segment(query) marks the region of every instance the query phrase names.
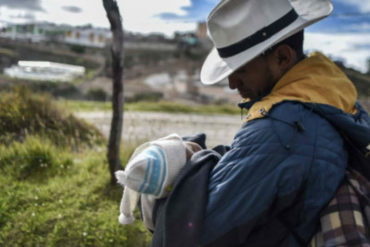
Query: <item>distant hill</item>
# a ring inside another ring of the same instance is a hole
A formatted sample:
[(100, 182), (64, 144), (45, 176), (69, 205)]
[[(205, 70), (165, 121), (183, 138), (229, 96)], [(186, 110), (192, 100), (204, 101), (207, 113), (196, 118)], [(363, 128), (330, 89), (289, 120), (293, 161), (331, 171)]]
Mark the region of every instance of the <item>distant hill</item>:
[(360, 97), (370, 97), (370, 75), (368, 74), (363, 74), (357, 71), (350, 69), (346, 69), (345, 72), (348, 77), (352, 80), (356, 87), (358, 91)]
[[(71, 99), (85, 99), (88, 92), (99, 93), (105, 92), (106, 96), (100, 98), (108, 99), (111, 94), (111, 61), (109, 50), (85, 49), (81, 54), (74, 51), (68, 46), (51, 43), (42, 46), (38, 45), (0, 39), (0, 91), (19, 84), (26, 85), (34, 91), (46, 91), (57, 97), (63, 97)], [(126, 94), (135, 99), (138, 93), (141, 98), (143, 94), (147, 97), (147, 93), (152, 94), (154, 90), (146, 90), (144, 83), (145, 78), (151, 75), (161, 73), (167, 73), (169, 77), (174, 78), (181, 72), (184, 71), (189, 74), (194, 73), (201, 68), (203, 61), (207, 55), (207, 51), (203, 49), (190, 49), (170, 51), (164, 52), (160, 50), (129, 49), (125, 51), (125, 70), (124, 75), (126, 86)], [(4, 68), (8, 67), (16, 63), (19, 60), (44, 60), (85, 66), (88, 71), (85, 78), (75, 82), (58, 83), (24, 82), (21, 80), (8, 78), (1, 74)], [(357, 89), (361, 102), (370, 110), (370, 74), (365, 74), (350, 68), (345, 67), (342, 61), (337, 61), (336, 63), (354, 83)], [(239, 99), (237, 95), (225, 94), (223, 87), (227, 87), (227, 81), (226, 83), (221, 83), (203, 90), (200, 86), (199, 93), (204, 96), (205, 95), (211, 99), (224, 99), (233, 103)], [(155, 97), (162, 97), (164, 88), (160, 88), (158, 93)], [(179, 94), (170, 94), (174, 97), (179, 98)], [(200, 84), (199, 79), (196, 79), (198, 84)]]
[(355, 70), (354, 69), (345, 67), (343, 63), (341, 62), (336, 61), (336, 63), (344, 72), (355, 85), (357, 89), (359, 96), (359, 98), (369, 98), (370, 96), (370, 74), (365, 74)]

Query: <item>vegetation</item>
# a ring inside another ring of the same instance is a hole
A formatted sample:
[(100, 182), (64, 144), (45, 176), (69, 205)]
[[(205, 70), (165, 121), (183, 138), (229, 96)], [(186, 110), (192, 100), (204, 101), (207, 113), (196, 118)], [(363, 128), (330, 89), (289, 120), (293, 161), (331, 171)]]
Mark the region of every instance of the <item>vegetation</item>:
[(358, 93), (360, 99), (365, 99), (369, 97), (370, 93), (370, 76), (368, 75), (362, 74), (356, 71), (350, 69), (346, 69), (345, 72), (347, 75), (355, 85), (357, 89)]
[(78, 84), (77, 80), (82, 80), (78, 79), (72, 82), (58, 82), (58, 83), (51, 81), (41, 81), (27, 80), (15, 78), (11, 78), (5, 75), (0, 75), (0, 91), (12, 91), (13, 88), (24, 87), (36, 93), (46, 93), (50, 94), (55, 97), (62, 97), (68, 99), (79, 99), (83, 98), (83, 95), (76, 85)]
[(86, 50), (86, 47), (85, 46), (77, 45), (71, 45), (70, 47), (71, 51), (72, 51), (79, 54), (85, 54)]
[[(236, 106), (226, 104), (220, 105), (188, 105), (180, 103), (169, 102), (165, 101), (161, 101), (159, 102), (145, 102), (125, 103), (125, 111), (147, 111), (158, 112), (181, 113), (208, 114), (240, 114), (240, 109)], [(65, 108), (71, 111), (111, 111), (111, 102), (98, 102), (84, 101), (62, 100), (58, 103)]]
[(13, 50), (9, 49), (0, 48), (0, 55), (5, 56), (11, 57), (15, 57), (17, 55)]
[(93, 101), (103, 101), (103, 102), (108, 100), (109, 99), (110, 99), (109, 95), (103, 90), (98, 88), (92, 88), (87, 91), (86, 96), (87, 99)]
[[(0, 156), (13, 161), (4, 167), (5, 161), (1, 162), (0, 185), (2, 189), (0, 193), (0, 246), (122, 246), (130, 246), (134, 247), (148, 246), (150, 236), (140, 220), (129, 226), (122, 226), (118, 225), (119, 204), (122, 193), (122, 187), (109, 185), (110, 178), (104, 149), (86, 150), (80, 153), (72, 153), (67, 149), (53, 146), (41, 139), (31, 138), (22, 143), (17, 143), (12, 147), (5, 147), (1, 145)], [(122, 157), (128, 157), (128, 153), (124, 153)], [(134, 147), (130, 147), (131, 152)]]
[(3, 173), (14, 178), (15, 179), (20, 180), (32, 178), (36, 178), (39, 181), (51, 176), (64, 174), (64, 168), (69, 168), (73, 164), (72, 157), (70, 157), (69, 153), (57, 148), (54, 144), (47, 139), (41, 140), (43, 139), (31, 136), (27, 136), (23, 142), (14, 141), (8, 146), (4, 145), (0, 146), (0, 152), (1, 156), (0, 163), (0, 167)]
[(141, 101), (152, 102), (156, 102), (160, 101), (163, 97), (164, 94), (161, 92), (143, 92), (141, 93), (137, 93), (130, 97), (126, 97), (125, 99), (125, 103), (128, 102), (136, 102)]
[(25, 88), (17, 88), (15, 92), (3, 93), (0, 98), (0, 139), (1, 143), (9, 143), (15, 140), (22, 141), (29, 135), (35, 135), (47, 138), (57, 145), (68, 145), (77, 146), (85, 144), (91, 145), (103, 142), (103, 137), (99, 133), (97, 129), (63, 111), (55, 105), (50, 96), (39, 94), (35, 95)]
[[(122, 226), (118, 225), (119, 204), (122, 193), (122, 187), (118, 185), (111, 186), (106, 155), (106, 142), (101, 139), (101, 135), (89, 125), (71, 117), (57, 108), (53, 102), (46, 95), (33, 95), (26, 91), (18, 90), (18, 92), (1, 94), (0, 113), (1, 136), (17, 136), (17, 138), (10, 138), (0, 144), (0, 222), (0, 246), (133, 246), (147, 246), (151, 236), (140, 221), (128, 226)], [(120, 153), (125, 164), (136, 145), (124, 144), (125, 149)], [(73, 138), (75, 146), (66, 145)], [(55, 135), (61, 140), (56, 142)], [(78, 136), (72, 129), (78, 130)], [(82, 130), (94, 130), (86, 133)]]
[[(6, 56), (7, 55), (13, 57), (15, 56), (17, 60), (41, 60), (57, 62), (84, 66), (88, 69), (96, 69), (100, 66), (97, 62), (82, 56), (69, 53), (64, 48), (60, 48), (56, 49), (52, 44), (45, 44), (41, 46), (33, 45), (18, 43), (1, 41), (1, 46), (2, 50), (1, 55)], [(7, 49), (8, 52), (4, 53)]]
[(354, 84), (358, 92), (358, 95), (360, 99), (365, 99), (365, 100), (369, 97), (370, 93), (370, 73), (366, 74), (360, 73), (360, 72), (350, 68), (345, 67), (343, 62), (341, 61), (336, 61), (336, 63), (343, 71)]

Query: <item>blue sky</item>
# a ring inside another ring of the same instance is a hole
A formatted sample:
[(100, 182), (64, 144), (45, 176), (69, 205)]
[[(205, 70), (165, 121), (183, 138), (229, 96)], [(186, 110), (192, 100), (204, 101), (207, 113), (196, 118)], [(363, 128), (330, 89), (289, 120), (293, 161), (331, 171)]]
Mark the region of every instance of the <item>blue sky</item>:
[[(370, 0), (333, 0), (334, 10), (332, 14), (327, 18), (313, 25), (306, 29), (305, 48), (307, 52), (318, 50), (336, 59), (341, 60), (347, 65), (363, 72), (367, 72), (367, 60), (370, 59)], [(188, 22), (205, 20), (208, 14), (217, 3), (219, 1), (205, 0), (191, 0), (191, 5), (182, 8), (187, 14), (161, 13), (160, 18), (170, 21), (177, 22), (185, 21)]]
[[(366, 61), (370, 56), (370, 0), (332, 0), (334, 7), (334, 11), (331, 16), (318, 23), (313, 25), (306, 30), (305, 47), (306, 51), (319, 50), (333, 57), (344, 60), (347, 65), (365, 72), (367, 70)], [(176, 31), (190, 31), (195, 30), (197, 21), (205, 21), (209, 13), (220, 0), (117, 0), (124, 20), (124, 29), (142, 33), (161, 32), (170, 36)], [(94, 26), (109, 27), (102, 4), (102, 0), (4, 0), (0, 0), (0, 27), (10, 23), (19, 23), (45, 21), (75, 25), (93, 24)]]
[[(335, 7), (331, 16), (320, 22), (308, 28), (308, 31), (313, 32), (328, 32), (332, 33), (355, 32), (361, 32), (365, 31), (370, 32), (370, 0), (332, 0)], [(191, 5), (183, 7), (182, 8), (187, 14), (177, 14), (169, 12), (165, 12), (158, 15), (160, 18), (171, 21), (201, 21), (206, 19), (208, 14), (219, 1), (213, 0), (191, 0)]]

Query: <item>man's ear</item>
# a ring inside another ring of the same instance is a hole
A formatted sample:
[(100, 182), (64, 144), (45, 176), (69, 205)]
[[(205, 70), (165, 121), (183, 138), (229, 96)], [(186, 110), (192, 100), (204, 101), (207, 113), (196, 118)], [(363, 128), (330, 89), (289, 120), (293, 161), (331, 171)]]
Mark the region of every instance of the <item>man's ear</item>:
[(296, 51), (292, 49), (289, 45), (283, 44), (279, 46), (278, 46), (275, 51), (274, 53), (275, 59), (277, 62), (277, 64), (281, 72), (284, 73), (294, 66), (297, 62), (297, 56)]

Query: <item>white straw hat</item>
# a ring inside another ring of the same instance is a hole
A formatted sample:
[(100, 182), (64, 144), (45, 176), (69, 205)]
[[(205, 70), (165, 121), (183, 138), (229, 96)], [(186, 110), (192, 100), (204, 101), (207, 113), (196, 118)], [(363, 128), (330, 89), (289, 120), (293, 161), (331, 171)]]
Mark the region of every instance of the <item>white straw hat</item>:
[(328, 16), (333, 10), (333, 6), (330, 0), (222, 0), (210, 14), (207, 20), (208, 33), (215, 46), (208, 56), (203, 65), (201, 72), (201, 81), (205, 84), (214, 84), (224, 79), (240, 67), (279, 42), (289, 37), (308, 26)]

